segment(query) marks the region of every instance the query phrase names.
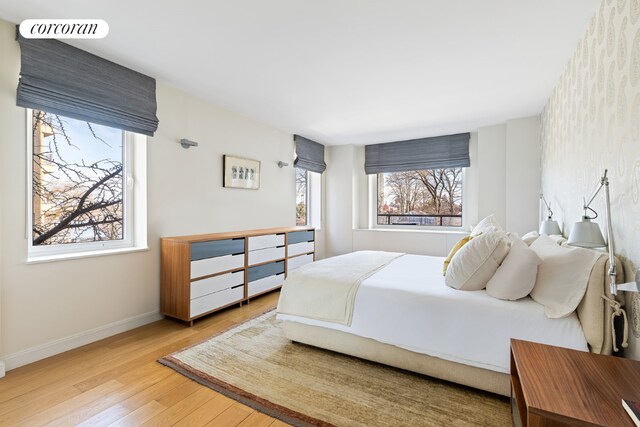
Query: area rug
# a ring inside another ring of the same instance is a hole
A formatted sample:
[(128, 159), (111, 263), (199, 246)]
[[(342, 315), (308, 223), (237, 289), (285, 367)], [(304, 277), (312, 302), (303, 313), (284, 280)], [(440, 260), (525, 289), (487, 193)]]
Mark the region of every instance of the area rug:
[(163, 364), (198, 382), (247, 405), (290, 424), (299, 426), (506, 426), (511, 424), (508, 399), (498, 396), (356, 358), (289, 341), (284, 336), (273, 310), (200, 343), (174, 353), (159, 360)]

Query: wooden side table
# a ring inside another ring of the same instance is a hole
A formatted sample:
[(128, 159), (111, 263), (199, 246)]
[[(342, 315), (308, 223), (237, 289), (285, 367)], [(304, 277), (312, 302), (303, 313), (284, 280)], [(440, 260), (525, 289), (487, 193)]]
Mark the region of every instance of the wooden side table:
[(640, 362), (617, 357), (600, 355), (531, 342), (511, 339), (511, 352), (512, 415), (514, 426), (598, 426), (633, 427), (634, 423), (622, 407), (621, 399), (640, 401)]

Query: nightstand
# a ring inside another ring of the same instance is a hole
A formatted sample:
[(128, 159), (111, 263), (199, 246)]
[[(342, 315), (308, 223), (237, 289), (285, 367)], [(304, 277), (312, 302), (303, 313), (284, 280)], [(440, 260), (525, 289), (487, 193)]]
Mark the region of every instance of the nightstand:
[(606, 356), (525, 341), (511, 339), (511, 353), (512, 415), (514, 426), (566, 426), (570, 425), (587, 426), (634, 426), (633, 422), (622, 407), (621, 398), (640, 401), (640, 362), (611, 356)]

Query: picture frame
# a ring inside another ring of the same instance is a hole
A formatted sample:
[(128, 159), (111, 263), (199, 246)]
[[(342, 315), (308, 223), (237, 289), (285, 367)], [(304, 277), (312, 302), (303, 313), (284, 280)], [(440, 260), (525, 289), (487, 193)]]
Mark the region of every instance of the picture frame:
[(223, 155), (223, 168), (224, 172), (223, 179), (223, 186), (227, 188), (253, 189), (257, 191), (260, 187), (261, 167), (261, 162), (256, 160), (227, 155)]

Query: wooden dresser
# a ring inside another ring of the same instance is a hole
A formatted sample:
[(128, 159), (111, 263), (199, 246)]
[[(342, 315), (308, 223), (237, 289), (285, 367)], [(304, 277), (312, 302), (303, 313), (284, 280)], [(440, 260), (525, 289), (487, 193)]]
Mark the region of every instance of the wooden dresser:
[(161, 312), (166, 315), (192, 324), (193, 320), (234, 304), (239, 304), (261, 294), (281, 287), (288, 272), (313, 261), (315, 257), (315, 229), (310, 227), (289, 227), (209, 234), (171, 237), (161, 238)]

